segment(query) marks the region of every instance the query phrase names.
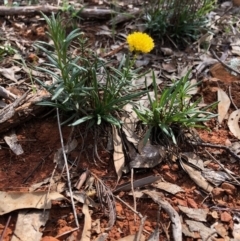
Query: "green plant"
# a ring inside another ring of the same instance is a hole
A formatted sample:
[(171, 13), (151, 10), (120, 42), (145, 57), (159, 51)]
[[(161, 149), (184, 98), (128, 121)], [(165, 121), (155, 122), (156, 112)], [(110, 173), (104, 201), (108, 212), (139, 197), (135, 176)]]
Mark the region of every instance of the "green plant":
[(52, 95), (51, 101), (42, 102), (39, 104), (50, 106), (57, 107), (69, 113), (70, 117), (67, 121), (72, 121), (72, 125), (77, 125), (89, 120), (89, 125), (99, 124), (103, 121), (120, 126), (120, 122), (117, 117), (117, 112), (121, 110), (121, 107), (135, 98), (145, 93), (144, 91), (135, 93), (131, 91), (132, 87), (131, 83), (133, 78), (137, 76), (137, 70), (131, 70), (132, 65), (129, 57), (124, 57), (117, 68), (112, 66), (93, 53), (87, 46), (87, 40), (79, 29), (75, 29), (67, 35), (59, 14), (56, 18), (53, 14), (50, 19), (44, 15), (44, 17), (48, 25), (48, 35), (54, 44), (51, 45), (45, 42), (38, 42), (37, 47), (45, 53), (48, 58), (49, 62), (38, 69), (53, 77), (53, 82), (50, 86), (41, 81), (37, 81), (48, 90)]
[(150, 104), (150, 109), (142, 106), (134, 109), (138, 117), (142, 122), (144, 124), (150, 126), (146, 135), (147, 140), (153, 130), (160, 129), (163, 133), (172, 138), (173, 142), (176, 143), (175, 129), (187, 128), (192, 127), (197, 127), (204, 128), (202, 122), (208, 121), (212, 118), (218, 116), (208, 111), (208, 110), (215, 107), (217, 103), (201, 108), (198, 106), (200, 99), (192, 103), (190, 101), (191, 95), (188, 93), (197, 85), (192, 85), (188, 79), (190, 71), (185, 77), (183, 77), (178, 81), (174, 82), (172, 86), (163, 90), (159, 98), (158, 89), (153, 71), (153, 76), (154, 98), (151, 97), (148, 92), (148, 97)]
[(196, 39), (200, 33), (202, 29), (206, 26), (206, 14), (210, 12), (213, 8), (216, 0), (201, 0), (197, 1), (189, 0), (152, 0), (152, 4), (149, 4), (145, 9), (145, 16), (147, 21), (146, 25), (148, 30), (152, 36), (159, 38), (169, 37), (178, 43), (182, 42), (183, 38), (186, 42), (189, 39)]
[(0, 59), (5, 56), (8, 55), (12, 55), (16, 53), (17, 51), (9, 44), (3, 44), (5, 45), (0, 45)]

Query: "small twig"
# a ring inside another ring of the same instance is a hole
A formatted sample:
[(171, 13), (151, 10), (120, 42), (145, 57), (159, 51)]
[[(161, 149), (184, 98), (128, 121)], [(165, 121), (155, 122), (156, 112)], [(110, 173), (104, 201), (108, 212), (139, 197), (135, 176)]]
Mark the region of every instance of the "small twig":
[(208, 155), (223, 169), (228, 175), (230, 177), (238, 183), (239, 186), (240, 184), (240, 183), (227, 169), (215, 158), (213, 158), (215, 157), (211, 155), (210, 152), (209, 152), (206, 150), (205, 150)]
[(236, 110), (240, 109), (235, 105), (235, 104), (232, 98), (231, 91), (231, 86), (229, 86), (229, 96), (232, 103)]
[(175, 43), (167, 34), (166, 36), (169, 40), (174, 46), (177, 50), (178, 49), (177, 45)]
[(66, 168), (68, 184), (70, 196), (73, 210), (75, 221), (77, 228), (79, 228), (79, 224), (76, 211), (74, 203), (73, 194), (71, 186), (70, 174), (69, 171), (67, 159), (64, 146), (62, 133), (60, 121), (59, 112), (58, 108), (56, 108), (57, 113), (57, 117), (59, 132), (61, 144), (62, 149), (63, 153), (64, 160), (65, 164), (65, 168)]
[(143, 217), (141, 213), (137, 211), (124, 201), (122, 199), (115, 195), (114, 197), (121, 202), (126, 206), (132, 211), (138, 215), (141, 220)]
[(228, 148), (228, 147), (221, 145), (206, 143), (197, 142), (189, 141), (189, 143), (195, 146), (199, 146), (206, 147), (214, 148), (223, 149), (227, 151), (228, 153), (239, 161), (240, 161), (240, 157)]
[(11, 218), (11, 216), (9, 216), (6, 224), (2, 233), (1, 238), (0, 236), (0, 241), (3, 241), (4, 240), (4, 236), (7, 229), (9, 225)]
[(141, 218), (141, 222), (139, 228), (139, 230), (135, 239), (133, 240), (136, 241), (140, 241), (141, 240), (141, 236), (143, 231), (143, 229), (147, 216), (145, 216)]
[[(134, 210), (136, 210), (137, 211), (136, 198), (134, 190), (133, 177), (134, 179), (134, 170), (135, 169), (131, 168), (131, 186), (133, 197), (134, 206)], [(134, 221), (136, 224), (136, 215), (134, 212)]]
[(213, 231), (213, 232), (209, 234), (205, 240), (206, 241), (208, 241), (213, 235), (218, 234), (216, 231)]
[(79, 227), (78, 227), (76, 228), (75, 228), (69, 231), (67, 231), (56, 236), (54, 237), (57, 239), (63, 236), (73, 232), (79, 229)]
[(46, 208), (45, 208), (47, 205), (46, 206), (48, 198), (51, 188), (51, 182), (53, 178), (53, 177), (58, 165), (58, 163), (56, 163), (51, 176), (49, 180), (49, 185), (47, 195), (45, 197), (45, 203), (43, 213), (44, 217), (45, 215)]
[(125, 44), (127, 43), (122, 43), (120, 46), (109, 52), (102, 55), (104, 56), (101, 57), (106, 58), (104, 57), (109, 57), (116, 54), (117, 53), (123, 49)]
[(237, 74), (238, 75), (240, 75), (240, 72), (231, 67), (223, 62), (216, 54), (213, 50), (210, 50), (210, 51), (217, 60), (225, 67), (231, 71)]
[(202, 199), (201, 206), (207, 199), (208, 198), (212, 195), (212, 194), (210, 191), (203, 200)]

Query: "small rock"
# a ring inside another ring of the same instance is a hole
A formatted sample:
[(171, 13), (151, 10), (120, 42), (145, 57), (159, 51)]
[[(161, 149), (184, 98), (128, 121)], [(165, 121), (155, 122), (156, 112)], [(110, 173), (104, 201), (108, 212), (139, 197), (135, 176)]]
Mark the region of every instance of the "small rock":
[(225, 193), (224, 189), (220, 188), (214, 188), (212, 192), (212, 193), (214, 199), (218, 199), (223, 197)]
[(232, 220), (232, 216), (227, 212), (225, 211), (221, 213), (220, 217), (221, 221), (226, 222), (230, 222)]
[(223, 188), (227, 194), (232, 195), (236, 194), (236, 187), (233, 185), (229, 183), (223, 183), (221, 186), (222, 190)]

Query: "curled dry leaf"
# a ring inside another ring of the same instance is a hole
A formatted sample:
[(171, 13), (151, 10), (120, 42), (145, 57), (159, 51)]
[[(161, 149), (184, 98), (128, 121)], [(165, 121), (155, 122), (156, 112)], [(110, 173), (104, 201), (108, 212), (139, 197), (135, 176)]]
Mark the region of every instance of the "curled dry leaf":
[(24, 153), (24, 152), (21, 145), (18, 143), (18, 139), (16, 134), (12, 132), (11, 132), (6, 135), (4, 135), (4, 139), (5, 141), (13, 152), (17, 155), (20, 155)]
[(219, 100), (218, 107), (218, 120), (220, 124), (221, 124), (225, 117), (227, 113), (230, 106), (231, 101), (230, 100), (228, 96), (225, 91), (224, 91), (220, 88), (218, 88), (218, 102)]
[(144, 193), (150, 196), (153, 200), (155, 202), (161, 206), (168, 214), (172, 222), (172, 226), (173, 238), (174, 241), (182, 241), (182, 226), (180, 218), (178, 214), (175, 210), (170, 204), (170, 203), (165, 200), (162, 199), (161, 194), (155, 191), (144, 191)]
[(173, 50), (169, 48), (163, 48), (162, 46), (161, 50), (165, 56), (169, 56), (173, 54)]
[(133, 105), (132, 105), (128, 103), (128, 104), (123, 107), (123, 110), (127, 113), (121, 117), (122, 122), (123, 122), (122, 126), (122, 130), (124, 133), (128, 141), (134, 144), (135, 148), (136, 147), (139, 141), (139, 139), (135, 132), (136, 131), (136, 127), (138, 120), (137, 116), (133, 109)]
[(85, 202), (82, 209), (82, 211), (85, 217), (84, 220), (84, 227), (82, 232), (82, 236), (80, 241), (90, 241), (91, 233), (91, 220), (92, 220), (90, 215), (88, 206)]
[(125, 163), (125, 157), (123, 151), (122, 141), (120, 135), (119, 137), (118, 131), (116, 126), (112, 125), (113, 140), (114, 150), (113, 156), (114, 164), (118, 179), (117, 182), (119, 181), (122, 175), (122, 171)]
[(164, 147), (159, 145), (152, 145), (149, 143), (147, 143), (142, 149), (142, 150), (141, 154), (137, 154), (135, 158), (129, 163), (130, 168), (152, 168), (161, 163), (163, 160), (166, 154), (166, 151)]
[(200, 187), (204, 190), (208, 192), (211, 192), (213, 190), (213, 186), (208, 182), (207, 181), (201, 174), (201, 172), (193, 168), (186, 164), (182, 161), (180, 161), (180, 163), (182, 167), (188, 174), (191, 179)]
[(207, 217), (208, 211), (207, 209), (195, 209), (182, 206), (178, 205), (180, 206), (178, 206), (180, 210), (188, 216), (188, 217), (193, 219), (197, 221), (201, 221), (205, 222), (207, 221)]
[(78, 180), (75, 184), (74, 187), (75, 187), (79, 190), (82, 186), (86, 180), (89, 175), (89, 170), (87, 170), (81, 174)]
[(174, 195), (179, 192), (184, 192), (184, 190), (179, 186), (175, 184), (174, 184), (167, 182), (159, 181), (154, 183), (153, 182), (152, 186), (159, 189), (163, 190)]
[(235, 110), (237, 111), (232, 112), (229, 117), (228, 122), (228, 126), (233, 135), (239, 139), (240, 139), (240, 130), (238, 122), (240, 117), (240, 110)]
[(43, 234), (40, 230), (46, 223), (49, 217), (49, 211), (45, 212), (43, 216), (43, 214), (42, 210), (36, 210), (32, 211), (26, 210), (20, 210), (18, 214), (16, 226), (14, 231), (14, 235), (12, 237), (11, 241), (27, 240), (30, 241), (40, 241)]
[(0, 68), (0, 73), (7, 79), (14, 81), (16, 83), (18, 83), (18, 81), (15, 76), (15, 73), (20, 71), (22, 69), (16, 66), (12, 66), (11, 68)]
[[(199, 232), (200, 236), (201, 236), (202, 240), (206, 240), (210, 237), (216, 237), (216, 231), (213, 229), (211, 229), (206, 226), (201, 222), (194, 221), (190, 220), (185, 220), (187, 224), (190, 231), (193, 232)], [(214, 239), (209, 239), (212, 240)]]

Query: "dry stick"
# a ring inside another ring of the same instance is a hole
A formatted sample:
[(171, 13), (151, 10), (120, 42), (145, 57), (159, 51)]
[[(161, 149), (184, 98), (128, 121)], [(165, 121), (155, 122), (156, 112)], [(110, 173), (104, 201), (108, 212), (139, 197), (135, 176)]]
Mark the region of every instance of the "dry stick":
[(75, 221), (77, 228), (79, 228), (79, 224), (76, 211), (74, 203), (72, 190), (71, 185), (70, 175), (68, 166), (67, 159), (64, 146), (62, 133), (60, 121), (59, 112), (58, 108), (56, 108), (57, 113), (57, 117), (59, 132), (63, 154), (67, 176), (69, 191), (72, 205)]
[(135, 208), (133, 208), (119, 197), (115, 195), (114, 196), (115, 198), (121, 202), (126, 206), (132, 211), (139, 216), (139, 218), (143, 219), (143, 217), (141, 213), (135, 210), (133, 209)]
[[(45, 197), (45, 203), (46, 205), (47, 201), (51, 188), (51, 182), (53, 178), (53, 177), (58, 165), (58, 163), (56, 163), (51, 176), (49, 180), (49, 185), (47, 195)], [(46, 209), (44, 204), (43, 216), (45, 216), (45, 213)]]
[(191, 144), (195, 146), (199, 146), (206, 147), (215, 148), (222, 149), (226, 150), (229, 154), (235, 158), (236, 158), (236, 160), (240, 161), (240, 157), (232, 151), (227, 147), (222, 145), (218, 145), (214, 144), (206, 143), (197, 142), (189, 141), (189, 144)]
[(145, 216), (141, 219), (141, 223), (139, 229), (139, 230), (135, 239), (133, 240), (136, 241), (140, 241), (141, 239), (141, 235), (143, 231), (143, 229), (147, 216)]
[(141, 224), (140, 225), (139, 230), (135, 239), (133, 240), (136, 241), (140, 241), (142, 232), (143, 232), (143, 228), (145, 221), (147, 217), (146, 216), (142, 216), (142, 214), (141, 213), (137, 211), (124, 201), (120, 198), (118, 196), (114, 196), (115, 198), (121, 202), (131, 210), (135, 213), (133, 214), (137, 214), (141, 220)]
[[(8, 8), (10, 7), (1, 6), (0, 11), (0, 16), (4, 16), (23, 15), (25, 16), (35, 14), (39, 14), (42, 12), (45, 14), (57, 13), (57, 12), (61, 11), (61, 7), (57, 7), (49, 5), (41, 6), (43, 5), (37, 5), (35, 6), (26, 6), (14, 7)], [(74, 10), (79, 11), (79, 16), (83, 18), (88, 18), (105, 19), (109, 19), (114, 15), (116, 15), (116, 12), (110, 9), (95, 8), (88, 8), (80, 9), (82, 8), (77, 8)]]
[(229, 66), (222, 61), (216, 54), (213, 50), (210, 50), (210, 51), (213, 55), (223, 66), (237, 74), (240, 75), (240, 72)]
[(56, 236), (55, 237), (57, 240), (60, 236), (61, 237), (65, 235), (73, 232), (79, 229), (79, 227), (78, 227), (76, 228), (75, 228), (69, 231), (67, 231)]
[(229, 176), (230, 177), (238, 183), (239, 186), (240, 184), (240, 183), (227, 169), (215, 158), (206, 150), (205, 150), (208, 155), (223, 169)]
[(103, 54), (102, 58), (103, 56), (103, 58), (112, 56), (113, 55), (114, 55), (120, 51), (124, 48), (125, 43), (122, 43), (120, 46), (113, 50), (107, 53)]
[(232, 103), (236, 110), (238, 110), (238, 108), (234, 102), (232, 98), (231, 91), (231, 86), (229, 86), (229, 93), (230, 99)]
[(0, 241), (3, 241), (4, 240), (4, 236), (10, 222), (11, 218), (11, 216), (9, 216), (6, 224), (2, 233), (1, 238), (0, 236)]
[[(134, 208), (137, 212), (136, 198), (134, 190), (133, 178), (134, 176), (134, 170), (135, 169), (131, 168), (131, 186), (133, 197), (134, 204)], [(134, 212), (134, 221), (136, 224), (136, 215)]]

